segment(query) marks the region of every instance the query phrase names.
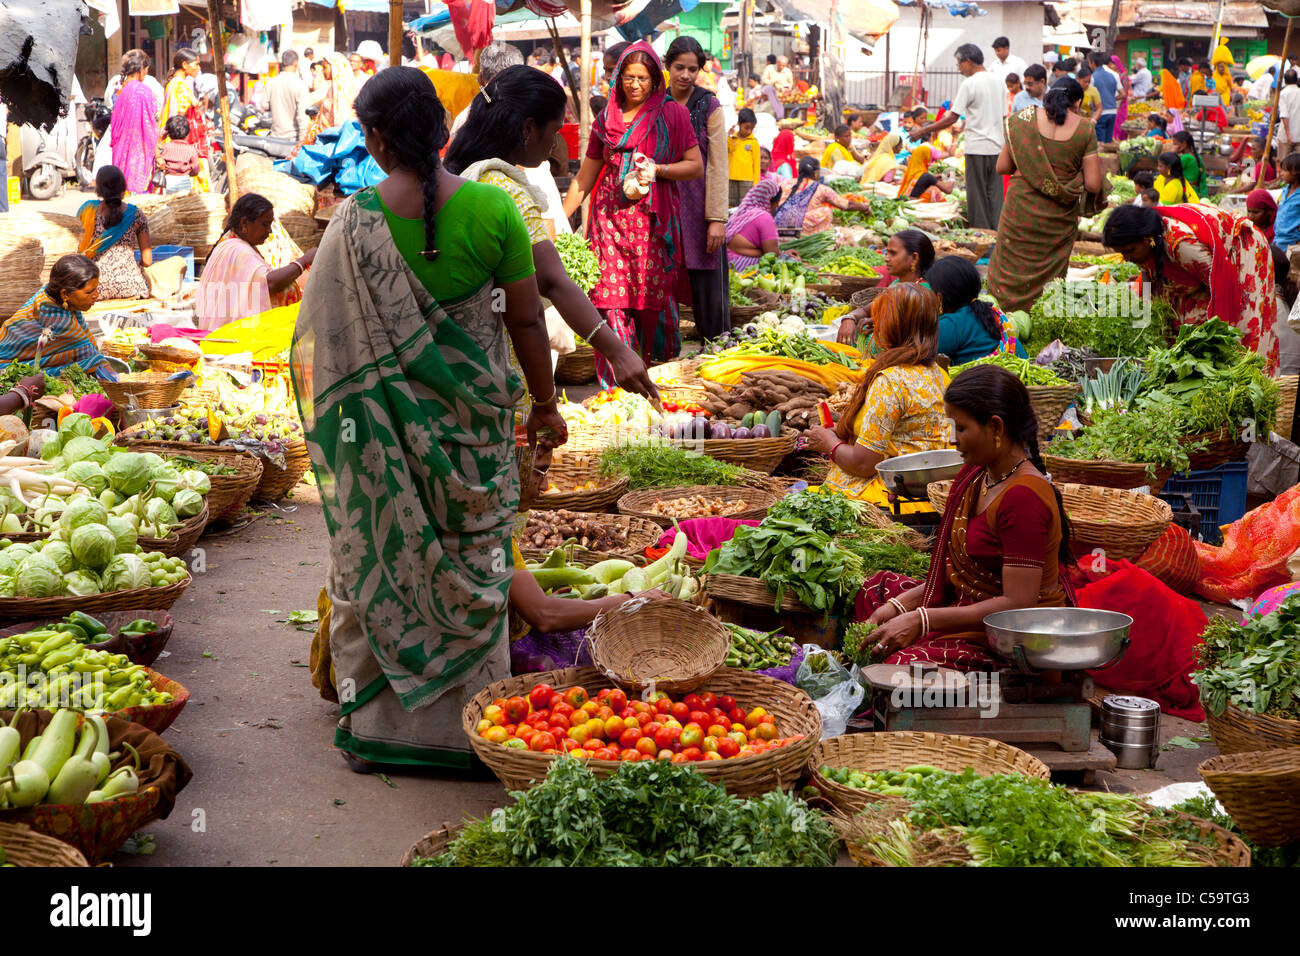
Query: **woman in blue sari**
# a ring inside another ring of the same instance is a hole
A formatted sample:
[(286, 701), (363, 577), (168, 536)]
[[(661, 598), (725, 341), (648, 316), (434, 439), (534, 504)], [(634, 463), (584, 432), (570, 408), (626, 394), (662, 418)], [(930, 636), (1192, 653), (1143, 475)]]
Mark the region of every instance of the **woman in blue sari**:
[[(127, 186), (125, 176), (117, 166), (101, 167), (96, 176), (96, 193), (101, 198), (83, 203), (76, 215), (84, 227), (79, 251), (93, 260), (99, 268), (99, 297), (105, 299), (147, 298), (149, 294), (148, 284), (140, 266), (152, 265), (152, 246), (146, 217), (132, 204), (122, 202)], [(134, 251), (138, 246), (140, 253), (140, 264), (136, 263)]]
[(834, 226), (832, 208), (844, 210), (870, 208), (840, 195), (820, 182), (820, 166), (817, 157), (805, 157), (799, 161), (797, 179), (787, 181), (781, 188), (778, 207), (774, 215), (778, 231), (785, 236), (809, 235), (830, 229)]
[(0, 326), (0, 368), (16, 362), (33, 364), (52, 376), (74, 364), (102, 379), (116, 382), (116, 376), (98, 350), (82, 316), (82, 311), (93, 305), (98, 297), (99, 269), (87, 256), (73, 253), (62, 257), (53, 266), (48, 283), (28, 300), (23, 307)]

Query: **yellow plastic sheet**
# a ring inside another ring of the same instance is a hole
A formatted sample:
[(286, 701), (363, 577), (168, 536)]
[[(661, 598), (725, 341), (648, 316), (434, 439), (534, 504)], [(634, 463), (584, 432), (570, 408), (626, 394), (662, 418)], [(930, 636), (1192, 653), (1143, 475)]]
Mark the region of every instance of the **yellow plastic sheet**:
[(448, 113), (447, 120), (449, 126), (459, 113), (468, 106), (480, 89), (476, 75), (421, 67), (422, 70), (432, 81), (439, 99)]
[(300, 302), (272, 309), (260, 314), (229, 323), (214, 330), (199, 343), (205, 355), (227, 355), (251, 351), (254, 360), (270, 359), (289, 348), (297, 320)]
[[(852, 370), (837, 364), (819, 365), (788, 358), (761, 355), (720, 358), (700, 368), (698, 374), (701, 378), (725, 385), (738, 383), (743, 373), (761, 370), (785, 370), (820, 383), (834, 394), (840, 382), (855, 382), (861, 379), (862, 370)], [(857, 350), (841, 346), (836, 349), (856, 357)]]

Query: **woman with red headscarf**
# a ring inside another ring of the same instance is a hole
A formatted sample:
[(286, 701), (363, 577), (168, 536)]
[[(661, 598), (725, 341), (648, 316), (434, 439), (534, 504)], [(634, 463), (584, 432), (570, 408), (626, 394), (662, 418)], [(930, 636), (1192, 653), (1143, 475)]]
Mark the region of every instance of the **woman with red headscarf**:
[(1272, 243), (1274, 236), (1274, 226), (1277, 209), (1277, 203), (1271, 193), (1263, 189), (1254, 189), (1246, 196), (1246, 217), (1255, 225), (1268, 241)]
[(795, 156), (795, 141), (793, 131), (787, 129), (779, 131), (774, 140), (771, 151), (771, 172), (781, 177), (782, 180), (795, 178), (797, 166), (797, 160)]
[[(623, 51), (615, 70), (611, 101), (594, 120), (586, 156), (565, 200), (565, 215), (571, 215), (589, 195), (588, 233), (601, 267), (601, 278), (589, 297), (621, 339), (639, 350), (644, 359), (663, 361), (675, 357), (680, 348), (675, 290), (684, 261), (676, 182), (700, 178), (705, 167), (688, 111), (666, 94), (663, 64), (649, 43), (637, 42)], [(597, 370), (602, 386), (614, 384), (610, 367), (598, 355)]]

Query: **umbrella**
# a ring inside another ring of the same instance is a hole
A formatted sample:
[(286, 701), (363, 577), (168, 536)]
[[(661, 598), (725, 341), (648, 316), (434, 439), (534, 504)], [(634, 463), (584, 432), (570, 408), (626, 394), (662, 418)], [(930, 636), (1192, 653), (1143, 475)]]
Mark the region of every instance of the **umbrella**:
[(1281, 61), (1280, 56), (1268, 54), (1259, 56), (1249, 61), (1246, 65), (1246, 71), (1251, 80), (1257, 80), (1271, 68), (1278, 65)]

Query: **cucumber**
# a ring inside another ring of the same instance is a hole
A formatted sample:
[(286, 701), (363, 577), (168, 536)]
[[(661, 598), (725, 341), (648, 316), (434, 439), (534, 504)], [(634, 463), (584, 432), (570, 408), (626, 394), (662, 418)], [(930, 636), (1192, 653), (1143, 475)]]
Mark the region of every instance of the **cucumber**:
[(751, 412), (744, 415), (741, 421), (740, 427), (748, 428), (752, 428), (754, 423), (755, 413)]
[(779, 437), (781, 433), (782, 420), (780, 411), (772, 410), (767, 414), (765, 422), (769, 432), (772, 437)]

